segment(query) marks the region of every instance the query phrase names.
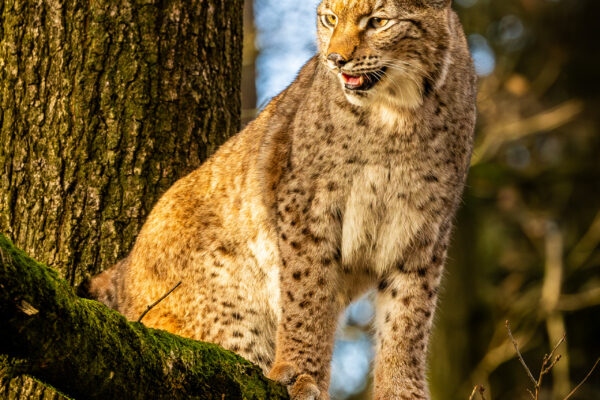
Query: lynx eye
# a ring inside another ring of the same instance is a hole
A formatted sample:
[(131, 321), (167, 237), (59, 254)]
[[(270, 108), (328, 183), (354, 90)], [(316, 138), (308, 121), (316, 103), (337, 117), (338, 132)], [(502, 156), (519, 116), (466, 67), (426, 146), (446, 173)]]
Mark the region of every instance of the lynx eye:
[(390, 20), (388, 19), (374, 17), (370, 19), (369, 24), (372, 28), (377, 29), (383, 28), (384, 27), (388, 24)]
[(332, 14), (326, 14), (322, 16), (322, 20), (324, 24), (325, 25), (329, 27), (334, 27), (337, 25), (338, 17)]

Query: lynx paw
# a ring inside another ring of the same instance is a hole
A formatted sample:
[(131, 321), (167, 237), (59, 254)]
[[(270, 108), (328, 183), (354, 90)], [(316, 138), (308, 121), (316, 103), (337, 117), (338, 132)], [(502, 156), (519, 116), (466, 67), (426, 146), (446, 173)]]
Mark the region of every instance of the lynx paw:
[(327, 399), (320, 396), (320, 392), (314, 379), (310, 375), (304, 374), (299, 374), (297, 369), (292, 363), (279, 363), (274, 366), (269, 374), (269, 378), (279, 382), (287, 386), (288, 392), (290, 396), (291, 400), (325, 400)]
[(294, 384), (290, 387), (288, 387), (288, 391), (292, 400), (326, 400), (320, 396), (320, 391), (317, 386), (315, 380), (311, 376), (306, 374), (303, 374), (298, 376)]

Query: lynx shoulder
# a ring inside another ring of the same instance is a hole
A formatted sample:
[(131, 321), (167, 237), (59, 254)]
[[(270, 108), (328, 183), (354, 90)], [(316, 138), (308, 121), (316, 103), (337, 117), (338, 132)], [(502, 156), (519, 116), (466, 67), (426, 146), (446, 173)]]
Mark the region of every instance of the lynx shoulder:
[(369, 289), (376, 289), (376, 318), (375, 399), (428, 399), (425, 376), (427, 345), (453, 218), (462, 193), (471, 155), (475, 117), (475, 76), (462, 28), (448, 0), (325, 0), (317, 7), (319, 50), (289, 87), (272, 101), (253, 123), (227, 142), (202, 167), (176, 183), (157, 203), (140, 233), (129, 256), (91, 282), (90, 291), (133, 320), (180, 280), (184, 284), (146, 315), (144, 324), (200, 340), (215, 342), (259, 364), (270, 377), (288, 385), (292, 399), (327, 399), (331, 357), (337, 318), (347, 304)]

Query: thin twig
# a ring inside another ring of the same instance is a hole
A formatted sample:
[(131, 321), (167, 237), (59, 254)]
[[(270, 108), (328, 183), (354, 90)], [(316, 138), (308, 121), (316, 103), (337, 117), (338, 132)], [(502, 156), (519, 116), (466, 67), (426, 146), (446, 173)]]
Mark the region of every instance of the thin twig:
[(469, 400), (475, 400), (475, 397), (477, 393), (479, 393), (481, 400), (485, 400), (484, 394), (485, 390), (485, 388), (484, 387), (480, 385), (476, 385), (473, 390), (469, 398)]
[(598, 358), (595, 363), (594, 365), (584, 379), (562, 400), (567, 400), (583, 385), (592, 374), (599, 363), (600, 362), (600, 358)]
[[(554, 354), (560, 345), (564, 342), (566, 338), (566, 334), (563, 334), (562, 338), (560, 339), (550, 353), (544, 356), (544, 357), (540, 374), (540, 379), (538, 382), (539, 386), (541, 386), (541, 380), (542, 376), (546, 374), (555, 366), (557, 362), (561, 359), (562, 355), (558, 355), (554, 358)], [(551, 364), (547, 365), (549, 361)]]
[(566, 339), (566, 333), (565, 333), (555, 346), (551, 352), (548, 356), (548, 358), (552, 358), (555, 352), (558, 348)]
[(525, 362), (520, 351), (518, 347), (518, 344), (513, 335), (510, 326), (510, 322), (507, 320), (505, 323), (506, 328), (521, 363), (525, 369), (535, 387), (537, 387), (537, 382), (526, 363)]
[[(536, 400), (536, 396), (530, 389), (526, 389), (530, 396), (533, 400)], [(537, 394), (537, 389), (536, 392)]]
[[(556, 364), (562, 357), (559, 353), (549, 365), (541, 370), (540, 377), (541, 378), (541, 376), (545, 375), (551, 371)], [(541, 379), (540, 380), (540, 387), (541, 385)]]
[(137, 322), (141, 322), (141, 321), (146, 314), (163, 300), (167, 297), (182, 284), (182, 281), (180, 281), (171, 289), (155, 302), (148, 306), (147, 307), (147, 308), (138, 319)]
[(469, 398), (469, 400), (474, 400), (479, 388), (479, 385), (476, 385), (473, 389), (473, 390)]

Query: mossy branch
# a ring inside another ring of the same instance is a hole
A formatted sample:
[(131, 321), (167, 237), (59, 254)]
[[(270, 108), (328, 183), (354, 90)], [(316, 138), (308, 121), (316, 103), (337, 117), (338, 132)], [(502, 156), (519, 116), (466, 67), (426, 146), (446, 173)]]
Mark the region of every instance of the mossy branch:
[(285, 388), (266, 378), (258, 367), (238, 356), (215, 345), (186, 339), (163, 331), (149, 329), (139, 323), (127, 321), (123, 316), (99, 303), (77, 297), (69, 285), (53, 270), (36, 262), (14, 246), (4, 235), (0, 235), (0, 353), (8, 356), (19, 368), (5, 370), (29, 375), (53, 386), (62, 392), (76, 399), (101, 399), (112, 398), (135, 399), (267, 399), (288, 399)]

